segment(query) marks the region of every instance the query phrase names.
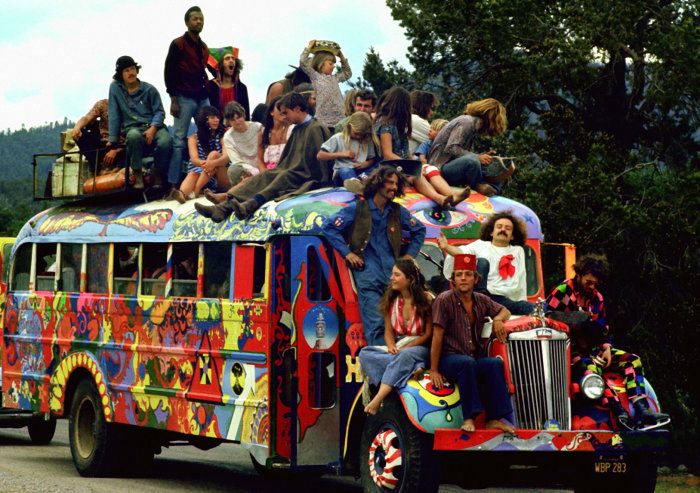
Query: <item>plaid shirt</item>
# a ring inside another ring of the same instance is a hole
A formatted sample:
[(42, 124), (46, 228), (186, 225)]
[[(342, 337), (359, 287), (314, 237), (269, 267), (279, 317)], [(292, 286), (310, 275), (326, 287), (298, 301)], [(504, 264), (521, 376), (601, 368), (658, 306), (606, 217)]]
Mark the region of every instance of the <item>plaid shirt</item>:
[[(590, 314), (592, 320), (596, 321), (604, 328), (606, 337), (609, 337), (609, 328), (606, 322), (606, 313), (602, 294), (598, 291), (594, 289), (592, 296), (590, 298), (586, 297), (584, 293), (577, 291), (574, 279), (567, 279), (561, 284), (554, 288), (546, 300), (549, 309), (561, 311), (576, 311), (581, 310)], [(579, 300), (583, 301), (579, 306)]]
[(440, 325), (444, 330), (442, 349), (442, 354), (463, 354), (475, 357), (484, 355), (484, 348), (481, 344), (480, 334), (484, 324), (484, 320), (487, 316), (494, 317), (504, 308), (487, 296), (477, 293), (473, 293), (473, 309), (475, 317), (475, 325), (471, 326), (468, 314), (455, 290), (451, 289), (442, 293), (434, 300), (432, 308), (434, 325)]

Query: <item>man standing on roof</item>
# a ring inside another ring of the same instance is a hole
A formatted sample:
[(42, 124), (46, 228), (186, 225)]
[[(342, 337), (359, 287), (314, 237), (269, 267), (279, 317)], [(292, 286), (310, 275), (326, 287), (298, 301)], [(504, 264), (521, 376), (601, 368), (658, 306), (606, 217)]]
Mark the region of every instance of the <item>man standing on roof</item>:
[(483, 281), (476, 287), (476, 291), (489, 296), (498, 303), (506, 307), (514, 315), (528, 315), (534, 310), (534, 304), (527, 301), (527, 289), (524, 246), (528, 231), (522, 221), (515, 217), (511, 211), (507, 211), (492, 215), (482, 226), (479, 232), (479, 239), (469, 244), (460, 247), (448, 244), (443, 234), (438, 240), (438, 246), (447, 254), (443, 270), (444, 275), (448, 280), (452, 274), (454, 260), (453, 256), (459, 254), (474, 254), (477, 258), (477, 269)]
[(173, 141), (173, 150), (170, 166), (168, 180), (173, 187), (179, 182), (183, 168), (183, 160), (187, 134), (191, 120), (196, 117), (202, 107), (209, 105), (208, 92), (208, 80), (205, 69), (209, 56), (208, 46), (199, 38), (205, 22), (200, 7), (194, 6), (187, 10), (185, 17), (187, 32), (182, 36), (172, 41), (165, 62), (164, 74), (166, 89), (171, 99), (170, 113), (174, 118)]
[[(403, 178), (394, 166), (381, 166), (369, 176), (364, 189), (364, 198), (353, 201), (334, 215), (325, 219), (322, 225), (322, 229), (331, 246), (343, 256), (353, 271), (357, 289), (359, 308), (365, 335), (368, 345), (384, 345), (385, 318), (379, 311), (379, 302), (391, 276), (393, 266), (397, 258), (412, 258), (418, 255), (426, 233), (426, 227), (415, 219), (406, 208), (392, 200), (403, 195)], [(404, 255), (401, 255), (402, 231), (407, 230), (410, 240)], [(348, 239), (347, 244), (343, 235), (347, 233)]]
[(147, 82), (140, 81), (137, 76), (141, 67), (129, 56), (121, 56), (116, 63), (116, 71), (109, 89), (108, 107), (109, 121), (109, 129), (108, 148), (118, 143), (123, 133), (125, 137), (128, 163), (135, 180), (133, 187), (138, 189), (144, 187), (142, 157), (145, 152), (153, 151), (154, 165), (157, 170), (154, 174), (156, 187), (161, 181), (160, 173), (166, 173), (172, 152), (170, 135), (164, 125), (165, 114), (161, 98), (156, 88)]

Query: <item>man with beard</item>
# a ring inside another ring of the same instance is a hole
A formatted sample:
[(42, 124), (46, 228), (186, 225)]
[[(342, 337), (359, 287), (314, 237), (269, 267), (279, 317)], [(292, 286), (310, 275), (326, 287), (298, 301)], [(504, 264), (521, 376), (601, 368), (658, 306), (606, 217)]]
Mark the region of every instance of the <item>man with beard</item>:
[(585, 374), (595, 373), (602, 375), (604, 370), (617, 372), (624, 381), (628, 398), (634, 409), (634, 423), (621, 404), (619, 398), (613, 389), (607, 386), (601, 399), (603, 405), (609, 408), (617, 424), (620, 429), (652, 429), (666, 424), (671, 421), (668, 415), (651, 411), (645, 393), (643, 364), (638, 356), (612, 347), (609, 327), (606, 321), (606, 314), (602, 295), (596, 288), (608, 274), (609, 270), (607, 259), (600, 255), (584, 255), (573, 266), (575, 274), (574, 279), (568, 279), (553, 289), (546, 301), (549, 310), (569, 312), (582, 311), (589, 314), (592, 322), (584, 325), (585, 331), (574, 328), (572, 338), (571, 360), (572, 364), (572, 380), (577, 381)]
[(200, 214), (217, 222), (222, 222), (233, 212), (240, 221), (247, 218), (266, 202), (304, 193), (330, 183), (330, 167), (318, 161), (316, 157), (321, 145), (330, 135), (328, 129), (309, 115), (304, 97), (296, 93), (288, 93), (279, 102), (280, 111), (290, 123), (296, 125), (284, 149), (278, 165), (248, 179), (233, 187), (226, 193), (204, 195), (217, 205), (207, 206), (198, 203), (194, 206)]
[(183, 170), (183, 159), (188, 129), (191, 121), (196, 117), (203, 106), (209, 105), (208, 92), (208, 80), (205, 69), (209, 56), (208, 46), (199, 38), (205, 22), (200, 7), (194, 6), (187, 10), (184, 18), (188, 31), (182, 36), (172, 41), (165, 62), (164, 74), (166, 89), (171, 99), (170, 114), (174, 117), (173, 140), (173, 150), (169, 170), (168, 180), (174, 188), (179, 181)]
[(114, 146), (118, 144), (122, 135), (124, 135), (128, 161), (134, 181), (133, 188), (144, 189), (142, 157), (144, 153), (153, 151), (155, 172), (155, 186), (159, 186), (162, 181), (159, 173), (165, 173), (169, 165), (171, 154), (171, 138), (164, 124), (165, 115), (161, 98), (156, 88), (149, 83), (140, 81), (138, 77), (140, 66), (129, 56), (121, 56), (116, 63), (116, 70), (109, 88), (108, 106), (109, 122), (108, 152), (104, 162), (115, 152)]
[(462, 431), (475, 432), (475, 419), (485, 407), (486, 414), (485, 428), (514, 433), (516, 428), (504, 420), (513, 410), (506, 386), (503, 361), (499, 358), (487, 357), (480, 336), (486, 316), (493, 318), (493, 330), (499, 341), (505, 343), (507, 337), (504, 322), (510, 318), (510, 311), (483, 294), (473, 292), (480, 276), (476, 270), (476, 259), (475, 255), (457, 254), (454, 260), (454, 269), (451, 274), (452, 289), (439, 294), (432, 305), (433, 323), (433, 338), (431, 348), (431, 360), (430, 377), (433, 388), (440, 390), (446, 383), (445, 377), (454, 380), (459, 391), (463, 418)]
[(534, 310), (534, 304), (527, 301), (527, 289), (524, 246), (527, 235), (526, 226), (509, 211), (492, 215), (482, 226), (479, 232), (479, 239), (469, 244), (460, 247), (448, 244), (442, 232), (437, 245), (447, 254), (443, 270), (444, 275), (448, 280), (452, 274), (453, 256), (457, 254), (474, 254), (477, 258), (477, 268), (482, 280), (475, 290), (487, 295), (516, 315), (528, 315)]
[[(426, 232), (425, 226), (412, 217), (408, 210), (392, 200), (403, 195), (403, 178), (393, 166), (381, 166), (370, 175), (364, 189), (364, 197), (352, 202), (335, 214), (325, 219), (322, 225), (322, 229), (331, 246), (343, 256), (353, 271), (357, 289), (360, 313), (365, 335), (369, 345), (384, 345), (385, 320), (378, 308), (380, 299), (389, 281), (395, 260), (399, 258), (414, 258), (420, 251)], [(401, 255), (402, 231), (406, 230), (410, 239), (404, 255)], [(344, 236), (347, 232), (347, 244)]]
[(210, 104), (218, 109), (223, 114), (227, 103), (233, 101), (237, 102), (245, 109), (245, 120), (250, 121), (250, 110), (247, 86), (240, 81), (240, 72), (243, 67), (243, 63), (238, 57), (237, 52), (237, 48), (229, 47), (224, 48), (210, 50), (211, 56), (217, 61), (216, 74), (216, 78), (209, 80), (209, 98)]

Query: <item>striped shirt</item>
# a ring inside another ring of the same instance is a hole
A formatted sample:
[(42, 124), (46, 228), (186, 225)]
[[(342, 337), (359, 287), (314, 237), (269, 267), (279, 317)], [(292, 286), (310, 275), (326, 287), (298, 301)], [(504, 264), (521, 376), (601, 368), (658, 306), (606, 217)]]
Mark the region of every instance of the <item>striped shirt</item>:
[(433, 316), (433, 325), (440, 325), (444, 330), (441, 354), (464, 354), (474, 357), (483, 355), (484, 347), (480, 343), (480, 334), (484, 324), (484, 320), (487, 316), (494, 317), (504, 308), (487, 296), (479, 293), (473, 293), (473, 306), (475, 325), (471, 326), (468, 314), (455, 290), (451, 289), (440, 294), (434, 301), (432, 310)]

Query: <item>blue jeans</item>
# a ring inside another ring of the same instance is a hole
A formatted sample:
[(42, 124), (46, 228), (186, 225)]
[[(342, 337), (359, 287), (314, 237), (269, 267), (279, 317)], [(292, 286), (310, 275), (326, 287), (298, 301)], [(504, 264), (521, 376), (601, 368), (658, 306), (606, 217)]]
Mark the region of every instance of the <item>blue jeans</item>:
[(172, 184), (177, 184), (180, 180), (183, 170), (183, 160), (186, 146), (187, 132), (189, 128), (190, 122), (194, 117), (196, 122), (196, 117), (203, 106), (209, 105), (209, 98), (198, 100), (184, 96), (177, 96), (180, 110), (179, 116), (174, 119), (172, 144), (172, 156), (170, 161), (168, 177), (168, 182)]
[(338, 186), (342, 186), (345, 180), (354, 178), (361, 179), (361, 175), (369, 176), (374, 170), (378, 168), (378, 164), (376, 162), (368, 168), (360, 169), (356, 169), (352, 167), (341, 167), (335, 170), (336, 172), (335, 184)]
[(509, 416), (513, 410), (512, 405), (505, 382), (503, 361), (499, 358), (485, 357), (475, 358), (461, 354), (442, 354), (439, 365), (439, 372), (451, 380), (456, 381), (460, 396), (463, 418), (465, 419), (477, 417), (485, 407), (487, 420), (499, 419)]
[[(462, 187), (467, 186), (475, 189), (478, 184), (485, 182), (482, 171), (482, 166), (478, 158), (473, 154), (467, 154), (459, 157), (442, 165), (440, 172), (443, 178), (447, 181), (449, 185)], [(501, 183), (496, 184), (491, 184), (500, 194)]]
[(129, 166), (134, 170), (139, 170), (143, 168), (142, 159), (145, 154), (153, 153), (155, 167), (162, 171), (167, 170), (170, 162), (172, 149), (170, 136), (166, 128), (162, 128), (158, 129), (151, 144), (146, 145), (143, 133), (148, 127), (133, 127), (126, 130), (125, 142)]
[(484, 258), (477, 258), (477, 271), (481, 276), (481, 280), (479, 284), (475, 286), (474, 291), (487, 295), (493, 300), (507, 308), (513, 315), (528, 315), (532, 313), (535, 307), (535, 304), (527, 301), (515, 301), (500, 295), (491, 294), (488, 290), (488, 283), (487, 281), (490, 268), (490, 262)]

